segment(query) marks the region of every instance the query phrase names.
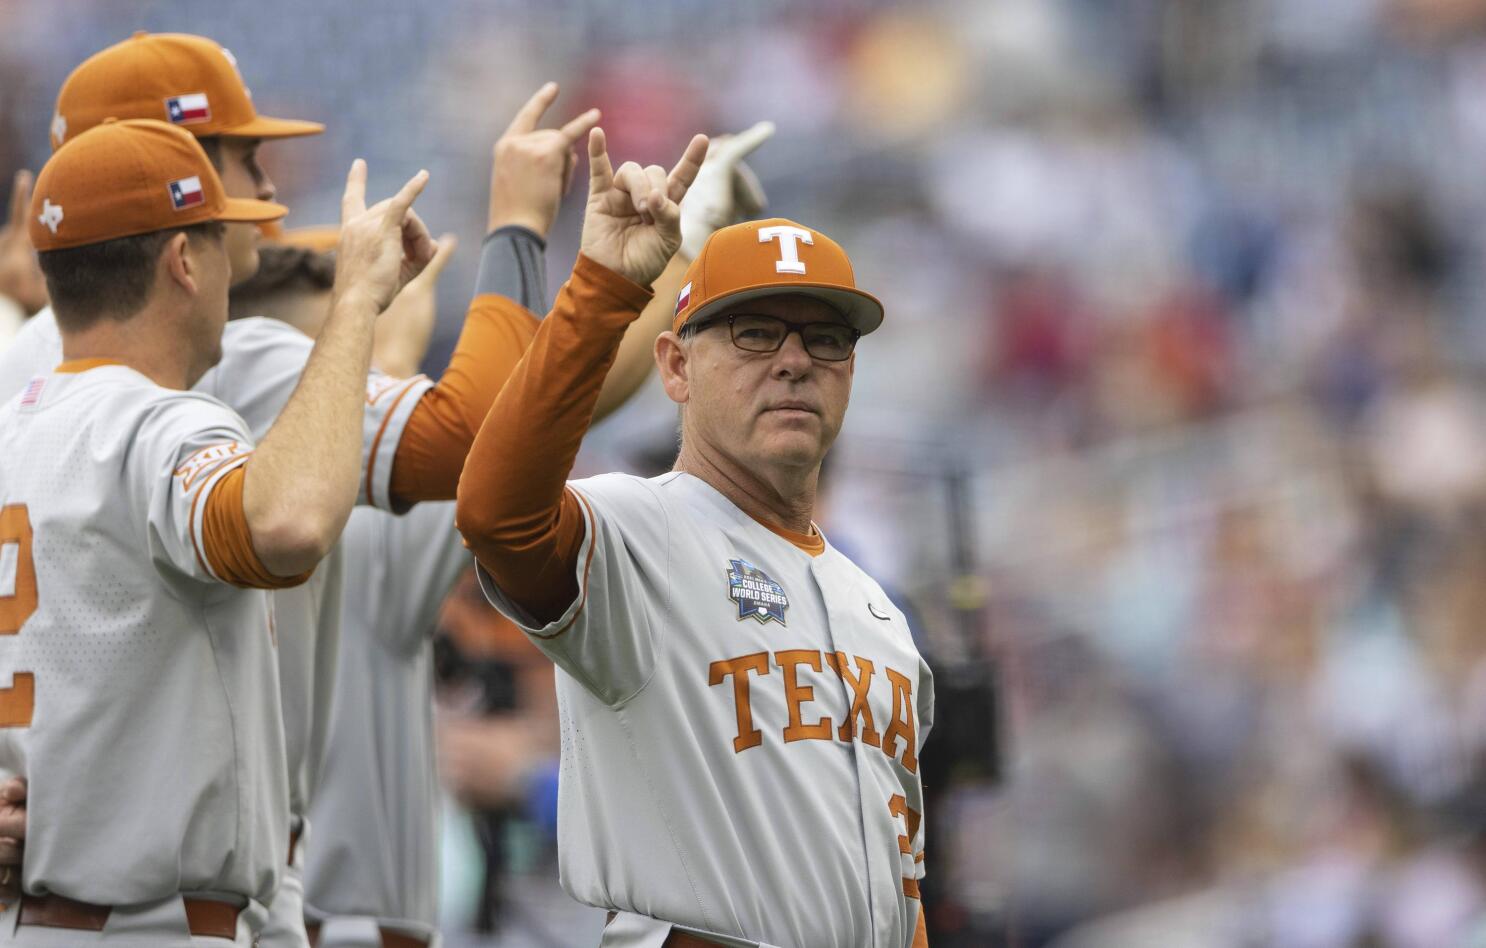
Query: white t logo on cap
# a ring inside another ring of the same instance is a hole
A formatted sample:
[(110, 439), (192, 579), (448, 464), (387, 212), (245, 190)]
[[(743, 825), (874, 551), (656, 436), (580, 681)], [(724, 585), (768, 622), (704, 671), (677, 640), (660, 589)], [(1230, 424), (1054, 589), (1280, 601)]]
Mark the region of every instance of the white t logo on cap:
[(44, 198), (42, 213), (38, 217), (38, 221), (49, 228), (52, 234), (56, 234), (59, 226), (64, 217), (62, 206), (52, 204), (49, 198)]
[(781, 258), (775, 264), (777, 272), (783, 273), (806, 274), (806, 268), (798, 255), (798, 243), (802, 242), (807, 245), (813, 245), (813, 237), (811, 232), (801, 228), (790, 226), (774, 226), (759, 228), (758, 235), (761, 243), (779, 239)]

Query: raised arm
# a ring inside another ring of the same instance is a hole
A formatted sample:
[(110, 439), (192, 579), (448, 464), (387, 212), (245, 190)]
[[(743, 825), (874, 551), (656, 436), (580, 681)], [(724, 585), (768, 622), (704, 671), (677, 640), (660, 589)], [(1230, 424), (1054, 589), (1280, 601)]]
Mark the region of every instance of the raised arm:
[(626, 330), (650, 299), (649, 284), (659, 276), (680, 245), (679, 203), (696, 176), (706, 152), (707, 138), (697, 135), (669, 176), (662, 168), (625, 163), (616, 173), (610, 163), (602, 130), (594, 128), (589, 137), (590, 183), (579, 259), (568, 282), (480, 428), (459, 485), (457, 524), (483, 568), (535, 618), (546, 622), (560, 615), (577, 594), (576, 569), (584, 522), (575, 496), (563, 489), (584, 434), (591, 423), (599, 392)]
[(681, 203), (681, 246), (652, 286), (654, 297), (627, 331), (602, 388), (594, 414), (595, 422), (602, 419), (625, 403), (649, 377), (655, 366), (653, 351), (656, 337), (670, 328), (686, 270), (712, 233), (739, 220), (758, 216), (766, 204), (763, 188), (743, 160), (774, 134), (774, 123), (762, 120), (740, 134), (713, 137), (698, 175)]
[(27, 224), (34, 180), (30, 171), (20, 170), (14, 175), (10, 197), (8, 217), (0, 231), (0, 295), (25, 316), (30, 316), (46, 305), (48, 301), (45, 280), (38, 263), (28, 232)]
[(453, 499), (466, 454), (494, 398), (534, 336), (539, 321), (532, 311), (546, 312), (546, 277), (542, 262), (544, 242), (576, 163), (573, 148), (598, 121), (598, 110), (589, 109), (559, 128), (541, 128), (538, 124), (559, 93), (556, 83), (548, 83), (538, 90), (518, 112), (493, 148), (487, 236), (483, 243), (476, 292), (448, 367), (436, 386), (421, 397), (399, 441), (392, 465), (390, 492), (397, 506), (404, 507), (420, 501)]
[(402, 288), (431, 261), (436, 246), (411, 206), (428, 179), (421, 171), (394, 196), (367, 209), (365, 201), (366, 166), (358, 159), (351, 168), (342, 205), (342, 222), (331, 311), (292, 396), (243, 469), (240, 486), (242, 511), (259, 561), (275, 576), (292, 576), (313, 568), (339, 536), (356, 499), (361, 467), (361, 419), (372, 346), (372, 323)]
[(373, 339), (372, 366), (389, 376), (403, 378), (417, 375), (430, 343), (437, 316), (437, 283), (458, 245), (457, 237), (446, 233), (437, 241), (435, 254), (422, 273), (405, 287), (376, 322)]

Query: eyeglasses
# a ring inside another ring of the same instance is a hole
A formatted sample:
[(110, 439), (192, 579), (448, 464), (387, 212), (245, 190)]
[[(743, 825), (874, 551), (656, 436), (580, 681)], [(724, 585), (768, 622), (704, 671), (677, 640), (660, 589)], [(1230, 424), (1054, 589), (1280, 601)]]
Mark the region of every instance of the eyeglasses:
[(736, 313), (731, 315), (709, 319), (683, 327), (683, 333), (693, 334), (724, 322), (728, 323), (732, 342), (738, 348), (749, 352), (764, 353), (777, 352), (791, 333), (799, 332), (805, 350), (812, 358), (829, 362), (840, 362), (849, 358), (861, 333), (858, 329), (840, 323), (826, 322), (797, 323), (762, 314)]

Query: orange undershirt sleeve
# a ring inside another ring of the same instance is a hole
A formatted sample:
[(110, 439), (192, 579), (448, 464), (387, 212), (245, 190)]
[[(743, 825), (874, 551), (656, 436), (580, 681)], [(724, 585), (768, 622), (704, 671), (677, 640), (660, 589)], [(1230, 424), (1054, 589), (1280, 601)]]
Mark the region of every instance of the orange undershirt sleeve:
[(535, 335), (540, 321), (520, 304), (503, 296), (491, 294), (478, 296), (471, 302), (462, 331), (448, 367), (437, 384), (423, 395), (410, 416), (399, 441), (391, 472), (390, 493), (397, 510), (421, 501), (453, 499), (466, 455), (495, 397)]
[(272, 575), (262, 563), (255, 550), (243, 506), (243, 491), (247, 465), (242, 465), (229, 472), (218, 481), (205, 499), (202, 526), (202, 544), (207, 562), (215, 575), (228, 584), (244, 588), (279, 589), (300, 585), (312, 575), (313, 569), (291, 578)]
[(570, 278), (487, 414), (466, 460), (458, 492), (457, 525), (480, 563), (510, 599), (544, 623), (557, 619), (578, 596), (576, 566), (585, 531), (577, 497), (564, 488), (582, 440), (590, 424), (602, 385), (626, 330), (650, 300), (650, 292), (580, 255)]
[(917, 926), (913, 942), (910, 948), (929, 948), (929, 945), (926, 928), (924, 910), (920, 904)]

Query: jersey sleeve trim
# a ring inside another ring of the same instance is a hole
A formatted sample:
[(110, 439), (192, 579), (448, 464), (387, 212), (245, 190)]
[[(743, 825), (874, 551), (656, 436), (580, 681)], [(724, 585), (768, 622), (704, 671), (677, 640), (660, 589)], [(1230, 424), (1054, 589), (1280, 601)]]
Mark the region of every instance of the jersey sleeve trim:
[(527, 635), (536, 639), (551, 641), (560, 637), (575, 625), (587, 601), (589, 576), (596, 548), (595, 537), (597, 527), (592, 509), (586, 497), (570, 485), (566, 485), (564, 490), (576, 499), (583, 516), (584, 535), (576, 559), (581, 565), (578, 569), (578, 594), (564, 612), (550, 623), (539, 625), (532, 621), (533, 617), (514, 603), (498, 585), (494, 577), (476, 557), (477, 575), (481, 588), (489, 602), (509, 618)]
[[(227, 474), (242, 467), (250, 459), (251, 451), (231, 457), (215, 466), (197, 487), (192, 498), (190, 513), (190, 535), (196, 561), (204, 574), (222, 583), (228, 581), (212, 569), (210, 558), (204, 552), (206, 548), (205, 530), (206, 516), (206, 501)], [(183, 480), (183, 489), (189, 489), (189, 484)], [(182, 476), (178, 469), (177, 476)]]
[(588, 580), (596, 546), (594, 541), (595, 529), (594, 515), (587, 499), (579, 492), (569, 487), (567, 489), (576, 497), (583, 512), (585, 531), (584, 545), (586, 551), (580, 548), (580, 557), (584, 563), (579, 580), (580, 590), (576, 609), (569, 620), (557, 631), (551, 634), (529, 633), (538, 637), (552, 639), (559, 637), (570, 629), (577, 621), (586, 603), (588, 592)]
[[(203, 494), (209, 494), (200, 504), (199, 527), (193, 522), (193, 544), (199, 531), (198, 557), (204, 559), (213, 577), (226, 584), (242, 588), (261, 589), (282, 589), (302, 584), (314, 573), (314, 567), (295, 576), (279, 576), (272, 573), (261, 560), (255, 548), (243, 505), (246, 464), (239, 464), (216, 480)], [(193, 520), (198, 519), (195, 514), (193, 505)]]
[[(425, 376), (420, 375), (408, 380), (398, 389), (388, 389), (369, 401), (369, 405), (390, 397), (392, 401), (373, 438), (366, 458), (363, 496), (366, 503), (383, 510), (392, 510), (392, 503), (390, 493), (391, 473), (398, 440), (422, 395), (433, 387), (433, 383)], [(397, 433), (388, 441), (384, 451), (383, 444), (389, 432)], [(417, 389), (417, 398), (406, 398)]]

